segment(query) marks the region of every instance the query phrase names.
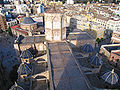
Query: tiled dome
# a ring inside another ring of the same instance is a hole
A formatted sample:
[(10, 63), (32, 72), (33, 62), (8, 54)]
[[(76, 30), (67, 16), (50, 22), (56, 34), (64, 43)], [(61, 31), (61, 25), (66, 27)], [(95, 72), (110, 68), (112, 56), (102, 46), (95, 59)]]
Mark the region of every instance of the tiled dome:
[(29, 50), (24, 50), (21, 54), (20, 58), (21, 57), (23, 59), (28, 59), (33, 57), (33, 56)]
[(21, 86), (17, 85), (16, 81), (15, 83), (11, 88), (10, 90), (24, 90)]
[(102, 65), (103, 63), (101, 59), (98, 55), (98, 52), (97, 54), (89, 58), (89, 61), (92, 66), (98, 67)]
[(37, 23), (30, 17), (25, 17), (23, 21), (22, 20), (21, 24), (32, 24)]
[(19, 67), (17, 72), (18, 72), (19, 75), (28, 75), (32, 73), (32, 66), (29, 64), (25, 63), (21, 63)]
[(112, 85), (117, 83), (119, 79), (118, 75), (114, 72), (114, 69), (111, 69), (113, 70), (106, 73), (102, 76), (102, 79), (106, 82)]
[(83, 51), (87, 53), (92, 52), (93, 52), (93, 47), (89, 44), (84, 44), (82, 48)]

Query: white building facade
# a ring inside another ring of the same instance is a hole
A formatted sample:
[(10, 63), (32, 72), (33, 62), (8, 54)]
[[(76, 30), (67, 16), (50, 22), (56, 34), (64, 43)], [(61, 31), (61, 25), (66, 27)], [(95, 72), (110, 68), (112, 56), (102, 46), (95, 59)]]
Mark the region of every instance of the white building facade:
[(67, 0), (67, 4), (74, 4), (74, 0)]
[(13, 20), (12, 20), (8, 22), (7, 23), (7, 27), (9, 27), (13, 26), (17, 24), (17, 20), (15, 19)]

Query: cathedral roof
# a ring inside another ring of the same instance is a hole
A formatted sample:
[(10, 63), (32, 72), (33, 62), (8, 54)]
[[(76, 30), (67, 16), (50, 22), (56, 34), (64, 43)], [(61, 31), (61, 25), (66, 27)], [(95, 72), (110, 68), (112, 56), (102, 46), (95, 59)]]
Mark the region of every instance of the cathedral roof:
[(31, 64), (23, 63), (21, 63), (19, 67), (17, 72), (18, 72), (19, 75), (27, 75), (31, 73), (32, 73), (32, 68)]
[(114, 69), (111, 69), (113, 70), (106, 73), (102, 76), (102, 79), (106, 82), (110, 84), (112, 84), (112, 85), (117, 83), (119, 79), (118, 75), (114, 72)]
[(98, 67), (102, 65), (103, 63), (101, 59), (98, 55), (98, 52), (97, 54), (89, 58), (89, 60), (90, 64), (96, 67)]
[(93, 47), (89, 44), (84, 44), (82, 48), (83, 51), (87, 53), (92, 52), (93, 51)]
[(37, 23), (30, 17), (25, 17), (23, 21), (22, 20), (21, 24), (32, 24)]

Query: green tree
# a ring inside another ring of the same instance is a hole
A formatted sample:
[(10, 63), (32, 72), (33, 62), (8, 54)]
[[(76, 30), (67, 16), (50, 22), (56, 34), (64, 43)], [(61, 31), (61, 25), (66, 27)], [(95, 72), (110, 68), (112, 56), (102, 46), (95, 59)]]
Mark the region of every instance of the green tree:
[(8, 34), (12, 36), (13, 36), (10, 26), (8, 29)]
[(67, 1), (65, 0), (61, 1), (63, 2), (63, 4)]
[(96, 42), (98, 42), (99, 44), (100, 40), (99, 37), (98, 39), (97, 37)]
[(105, 38), (101, 38), (101, 41), (105, 40), (103, 39)]

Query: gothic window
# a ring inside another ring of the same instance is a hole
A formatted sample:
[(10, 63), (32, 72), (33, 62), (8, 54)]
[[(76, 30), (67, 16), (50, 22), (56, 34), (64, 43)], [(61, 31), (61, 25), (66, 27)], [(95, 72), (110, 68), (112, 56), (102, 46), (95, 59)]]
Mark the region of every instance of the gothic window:
[(54, 21), (53, 24), (53, 29), (59, 29), (60, 28), (60, 24), (59, 21)]
[(59, 18), (55, 17), (54, 19), (53, 17), (53, 29), (59, 29), (60, 27), (60, 25)]
[(48, 28), (52, 29), (52, 22), (48, 21), (47, 21), (45, 25), (46, 25), (46, 28)]

